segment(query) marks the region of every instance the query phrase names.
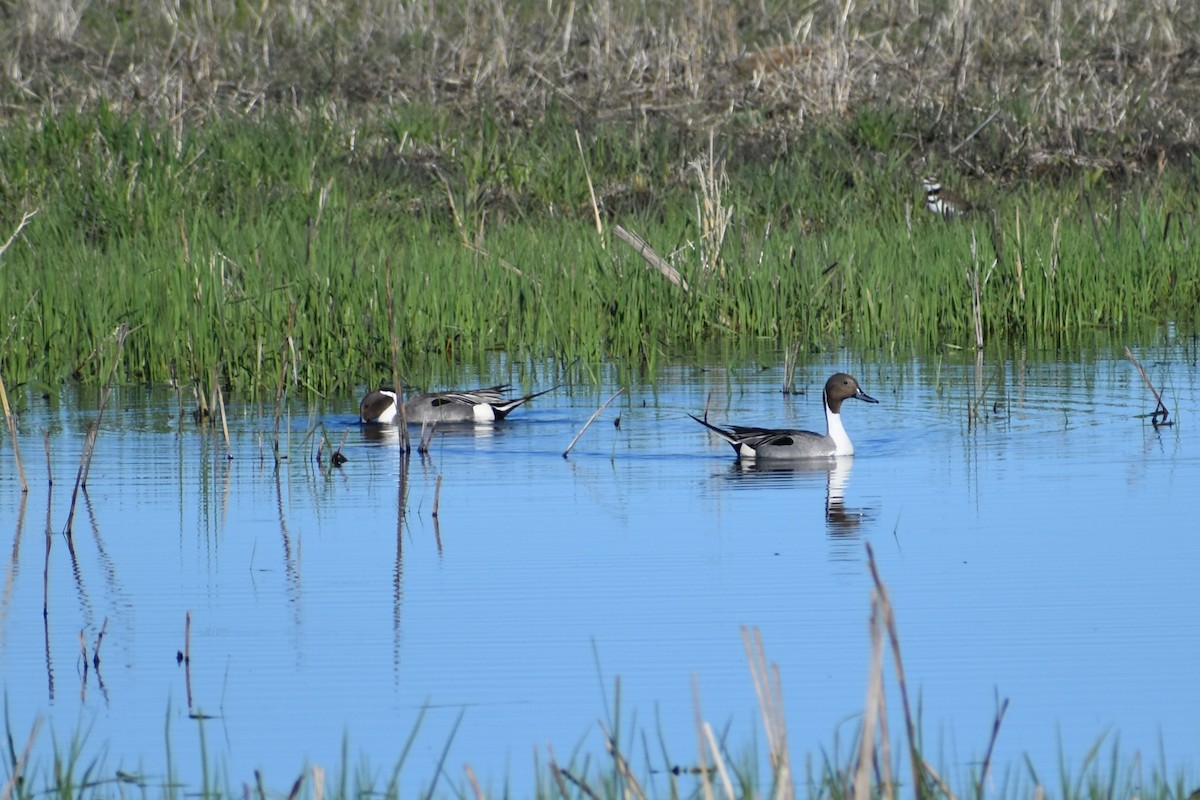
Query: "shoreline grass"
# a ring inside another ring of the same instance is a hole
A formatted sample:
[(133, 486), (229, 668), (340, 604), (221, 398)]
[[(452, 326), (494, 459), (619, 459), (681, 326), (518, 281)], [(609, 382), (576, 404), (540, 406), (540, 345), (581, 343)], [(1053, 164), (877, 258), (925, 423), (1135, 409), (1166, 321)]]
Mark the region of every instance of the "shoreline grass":
[[(177, 153), (161, 128), (144, 121), (103, 114), (10, 125), (0, 148), (0, 169), (23, 202), (8, 197), (0, 207), (35, 205), (38, 213), (0, 260), (4, 286), (0, 312), (8, 322), (0, 369), (10, 386), (100, 380), (103, 344), (121, 323), (132, 328), (120, 381), (203, 383), (217, 366), (230, 391), (268, 391), (287, 358), (298, 390), (323, 394), (392, 377), (392, 356), (385, 298), (392, 292), (402, 313), (397, 321), (401, 375), (417, 382), (429, 363), (477, 359), (492, 351), (571, 361), (626, 360), (652, 371), (660, 360), (726, 339), (773, 341), (782, 349), (797, 345), (934, 349), (1020, 342), (1043, 348), (1069, 345), (1098, 331), (1137, 336), (1167, 321), (1191, 330), (1200, 301), (1200, 267), (1194, 257), (1200, 214), (1190, 190), (1200, 173), (1189, 169), (1115, 186), (1037, 184), (1019, 194), (991, 195), (1004, 254), (994, 257), (990, 226), (982, 217), (949, 224), (925, 212), (906, 171), (863, 173), (853, 185), (801, 185), (809, 157), (828, 166), (835, 151), (785, 156), (769, 168), (724, 173), (719, 200), (696, 183), (660, 189), (650, 210), (601, 216), (602, 234), (587, 218), (587, 188), (581, 184), (570, 216), (549, 202), (536, 210), (485, 198), (488, 185), (397, 183), (364, 167), (348, 144), (354, 132), (334, 126), (297, 130), (286, 123), (218, 123), (191, 133)], [(673, 282), (618, 237), (622, 228), (633, 230), (687, 283)], [(705, 205), (729, 226), (715, 246), (703, 237)], [(59, 137), (71, 140), (39, 164), (28, 154)], [(622, 175), (592, 160), (592, 177), (610, 183)], [(566, 141), (556, 155), (567, 172), (578, 156)], [(73, 154), (75, 168), (62, 170), (61, 154)]]

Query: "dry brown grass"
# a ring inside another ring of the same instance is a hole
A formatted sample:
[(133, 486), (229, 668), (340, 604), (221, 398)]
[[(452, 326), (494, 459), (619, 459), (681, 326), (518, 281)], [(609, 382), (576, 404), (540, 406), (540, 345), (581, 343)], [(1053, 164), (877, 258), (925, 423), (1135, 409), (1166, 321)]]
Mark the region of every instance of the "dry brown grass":
[(4, 114), (9, 118), (107, 102), (119, 112), (148, 114), (174, 120), (285, 108), (325, 114), (376, 113), (401, 103), (435, 103), (464, 110), (492, 102), (517, 122), (556, 101), (588, 115), (663, 115), (689, 126), (720, 127), (750, 116), (755, 130), (780, 137), (871, 105), (918, 113), (926, 145), (969, 159), (973, 140), (985, 139), (1000, 152), (1019, 151), (1033, 169), (1064, 161), (1104, 168), (1150, 160), (1195, 140), (1200, 108), (1200, 5), (1179, 0), (996, 1), (825, 0), (799, 8), (750, 4), (554, 0), (523, 5), (474, 0), (441, 4), (379, 0), (296, 0), (251, 4), (235, 0), (25, 1), (4, 12)]
[(687, 128), (725, 130), (782, 144), (814, 125), (838, 124), (867, 108), (887, 108), (912, 116), (902, 135), (921, 151), (956, 158), (965, 171), (1074, 168), (1130, 170), (1191, 152), (1200, 107), (1200, 4), (1178, 0), (1061, 2), (946, 0), (819, 0), (810, 4), (633, 2), (616, 0), (503, 3), (486, 0), (398, 3), (387, 0), (292, 0), (252, 3), (229, 0), (51, 0), (5, 5), (3, 32), (4, 118), (92, 107), (103, 100), (120, 113), (139, 113), (185, 125), (215, 114), (256, 114), (275, 110), (328, 115), (386, 114), (390, 107), (417, 102), (468, 112), (484, 104), (516, 125), (538, 115), (553, 101), (587, 118), (662, 116)]

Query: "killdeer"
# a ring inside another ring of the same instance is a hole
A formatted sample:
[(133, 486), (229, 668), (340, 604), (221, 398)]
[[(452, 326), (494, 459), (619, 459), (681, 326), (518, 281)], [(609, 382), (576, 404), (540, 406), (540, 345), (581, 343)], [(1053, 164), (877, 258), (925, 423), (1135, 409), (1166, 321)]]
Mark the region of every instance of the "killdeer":
[(727, 429), (713, 425), (704, 420), (689, 414), (692, 418), (712, 431), (731, 445), (740, 459), (774, 460), (778, 461), (853, 455), (854, 447), (842, 424), (840, 414), (843, 400), (856, 399), (871, 403), (879, 403), (863, 391), (854, 377), (844, 373), (837, 373), (828, 378), (823, 391), (823, 400), (828, 431), (824, 435), (810, 431), (742, 426), (731, 426)]
[(949, 219), (967, 214), (976, 210), (975, 206), (958, 194), (947, 188), (943, 187), (938, 179), (931, 177), (925, 177), (923, 181), (926, 197), (926, 206), (929, 211), (944, 218)]
[[(407, 422), (420, 424), (435, 422), (445, 423), (488, 422), (500, 421), (511, 411), (532, 399), (552, 391), (555, 387), (513, 399), (506, 397), (508, 384), (472, 390), (426, 393), (403, 402)], [(398, 414), (397, 393), (385, 387), (365, 395), (360, 405), (360, 421), (364, 423), (388, 423), (396, 421)]]

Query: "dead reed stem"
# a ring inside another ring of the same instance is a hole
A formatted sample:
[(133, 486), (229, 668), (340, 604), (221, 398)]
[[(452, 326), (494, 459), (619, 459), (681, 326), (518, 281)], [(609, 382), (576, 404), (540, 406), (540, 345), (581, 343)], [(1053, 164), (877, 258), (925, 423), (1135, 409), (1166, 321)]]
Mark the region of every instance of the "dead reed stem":
[(598, 417), (610, 403), (626, 390), (622, 387), (602, 404), (591, 416), (572, 440), (562, 455), (564, 459), (567, 458), (570, 452), (586, 430)]
[(40, 212), (37, 208), (32, 211), (24, 212), (16, 228), (4, 243), (0, 247), (0, 258), (4, 254), (20, 234), (34, 216)]
[(615, 766), (623, 781), (627, 793), (631, 793), (638, 800), (647, 800), (646, 794), (633, 774), (626, 759), (620, 751), (616, 739), (609, 730), (602, 725), (605, 738), (606, 748), (613, 759)]
[(979, 778), (976, 789), (976, 797), (982, 798), (991, 761), (998, 735), (1010, 701), (1005, 697), (999, 704), (993, 722), (993, 726), (986, 751), (981, 765)]
[(486, 800), (486, 797), (471, 765), (469, 763), (464, 766), (464, 770), (475, 800)]
[(1132, 353), (1129, 347), (1125, 346), (1124, 350), (1127, 358), (1133, 363), (1157, 402), (1157, 408), (1151, 415), (1152, 424), (1156, 427), (1174, 424), (1168, 421), (1169, 413), (1162, 399), (1161, 395), (1151, 382), (1142, 366)]
[(711, 773), (706, 755), (707, 749), (703, 744), (704, 739), (702, 733), (704, 722), (701, 707), (698, 677), (692, 675), (692, 687), (694, 720), (697, 736), (697, 769), (700, 777), (703, 800), (713, 800), (713, 788), (711, 782)]
[(786, 727), (780, 676), (778, 666), (766, 662), (760, 629), (742, 627), (741, 632), (768, 744), (769, 758), (776, 783), (773, 797), (777, 800), (791, 800), (794, 794), (787, 744)]
[(898, 634), (896, 628), (894, 614), (886, 588), (880, 577), (875, 561), (872, 547), (868, 541), (866, 545), (869, 566), (877, 594), (880, 614), (888, 634), (894, 661), (904, 714), (908, 748), (911, 761), (915, 797), (919, 800), (927, 796), (925, 763), (919, 751), (915, 724), (911, 709), (901, 655)]
[(73, 492), (65, 529), (68, 538), (71, 537), (78, 496), (81, 487), (86, 487), (88, 475), (104, 412), (112, 390), (113, 383), (129, 328), (127, 323), (123, 323), (115, 330), (116, 342), (116, 351), (101, 396), (96, 418), (91, 425), (85, 438), (81, 460)]
[(331, 456), (331, 464), (334, 466), (340, 466), (345, 463), (347, 459), (342, 453), (343, 448), (349, 436), (349, 431), (343, 431), (342, 436), (336, 448)]
[(428, 453), (431, 445), (431, 442), (437, 426), (436, 422), (428, 423), (422, 423), (421, 434), (417, 448), (417, 452), (423, 454)]
[(17, 433), (16, 420), (12, 412), (8, 399), (5, 385), (2, 376), (0, 376), (0, 400), (12, 444), (14, 458), (22, 489), (23, 494), (28, 493), (28, 485), (22, 463)]
[(698, 246), (702, 275), (708, 275), (715, 272), (724, 278), (725, 270), (721, 258), (721, 251), (733, 214), (733, 209), (725, 205), (723, 198), (723, 189), (728, 182), (723, 162), (717, 158), (715, 150), (715, 131), (710, 128), (709, 147), (706, 156), (695, 160), (689, 164), (697, 176), (700, 188), (700, 195), (697, 199)]
[(102, 642), (106, 632), (108, 619), (106, 615), (103, 621), (102, 626), (97, 636), (93, 652), (92, 665), (98, 671), (101, 660), (100, 655), (100, 650)]
[(703, 725), (703, 731), (706, 743), (712, 755), (716, 768), (717, 774), (721, 781), (727, 800), (737, 800), (738, 795), (734, 791), (727, 767), (721, 753), (710, 723), (706, 721)]
[(219, 412), (223, 435), (227, 451), (227, 460), (233, 460), (233, 456), (222, 391), (219, 382), (219, 376), (216, 368), (214, 368), (213, 375), (213, 393), (216, 399)]
[(443, 475), (439, 474), (436, 479), (435, 486), (435, 491), (432, 509), (432, 517), (436, 519), (439, 513), (440, 497), (440, 491), (442, 484)]
[(589, 191), (589, 196), (594, 222), (597, 232), (601, 236), (600, 241), (602, 250), (604, 248), (603, 231), (603, 225), (599, 210), (595, 191), (579, 131), (577, 128), (574, 132), (585, 176)]
[[(867, 685), (867, 691), (860, 737), (859, 755), (853, 783), (854, 800), (869, 800), (872, 794), (871, 772), (875, 757), (875, 737), (878, 717), (886, 702), (884, 691), (882, 672), (884, 646), (883, 641), (883, 623), (880, 599), (877, 592), (872, 592), (870, 625), (871, 657)], [(892, 786), (886, 785), (881, 788), (881, 797), (892, 798)]]
[(649, 266), (655, 268), (672, 283), (681, 288), (685, 293), (690, 291), (688, 283), (678, 270), (653, 250), (651, 246), (637, 234), (627, 230), (619, 225), (613, 227), (616, 235), (636, 250)]
[(290, 310), (286, 334), (280, 348), (280, 368), (275, 401), (273, 453), (276, 465), (278, 466), (282, 458), (280, 450), (280, 430), (283, 398), (285, 391), (288, 361), (290, 354), (294, 358), (294, 346), (291, 333), (296, 311), (294, 303)]
[(184, 648), (181, 656), (185, 671), (185, 684), (187, 704), (190, 716), (193, 711), (193, 696), (190, 678), (190, 641), (191, 613), (188, 609), (185, 614), (185, 637)]
[(1015, 233), (1016, 249), (1015, 268), (1017, 280), (1018, 294), (1020, 300), (1023, 304), (1026, 300), (1023, 276), (1022, 241), (1020, 221), (1020, 208), (1015, 209)]
[(784, 371), (784, 376), (782, 390), (783, 395), (789, 395), (796, 394), (795, 383), (795, 376), (798, 360), (798, 355), (801, 344), (798, 340), (794, 345), (785, 352)]
[(392, 264), (389, 258), (386, 264), (386, 298), (392, 370), (392, 387), (397, 396), (397, 408), (400, 439), (401, 444), (400, 453), (401, 457), (411, 452), (411, 443), (408, 429), (406, 411), (401, 388), (399, 365), (399, 343), (396, 331), (396, 320), (395, 305), (392, 287)]
[(549, 760), (549, 769), (562, 798), (570, 798), (570, 793), (567, 785), (567, 781), (571, 777), (559, 768), (551, 746), (547, 745)]
[(311, 769), (312, 779), (312, 794), (313, 800), (324, 800), (325, 796), (325, 769), (319, 765), (313, 765)]
[(972, 318), (974, 326), (976, 350), (983, 350), (984, 340), (982, 316), (982, 284), (977, 247), (977, 241), (973, 230), (970, 247), (972, 263), (966, 270), (966, 276), (971, 295)]

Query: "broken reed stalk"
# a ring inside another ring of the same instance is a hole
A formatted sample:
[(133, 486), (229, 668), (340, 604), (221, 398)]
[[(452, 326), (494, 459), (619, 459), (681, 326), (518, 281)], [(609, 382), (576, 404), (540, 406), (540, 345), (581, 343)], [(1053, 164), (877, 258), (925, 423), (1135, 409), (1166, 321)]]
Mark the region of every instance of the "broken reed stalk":
[(93, 652), (92, 665), (98, 672), (101, 659), (100, 656), (100, 648), (106, 632), (108, 619), (106, 615), (97, 637)]
[(280, 451), (280, 432), (282, 409), (282, 402), (285, 390), (289, 349), (288, 344), (291, 338), (290, 333), (285, 338), (280, 349), (281, 360), (275, 400), (273, 453), (276, 465), (278, 466), (282, 457)]
[(443, 476), (439, 474), (436, 479), (435, 486), (435, 491), (432, 509), (432, 517), (436, 519), (439, 513), (440, 497), (440, 490), (442, 483)]
[(599, 416), (609, 404), (626, 390), (622, 387), (602, 404), (592, 415), (572, 440), (562, 455), (563, 459), (567, 458), (570, 452), (586, 430)]
[(6, 241), (0, 247), (0, 258), (5, 253), (33, 217), (39, 213), (39, 208), (32, 211), (24, 212), (16, 228)]
[(599, 211), (597, 199), (579, 131), (576, 129), (574, 131), (582, 165), (589, 191), (589, 196), (594, 222), (597, 232), (601, 237), (600, 241), (602, 250), (604, 249), (603, 230), (603, 226), (601, 216)]
[(85, 439), (80, 465), (72, 495), (65, 531), (68, 537), (72, 535), (74, 517), (80, 488), (86, 485), (96, 441), (99, 433), (101, 420), (112, 390), (112, 386), (129, 329), (128, 323), (122, 323), (116, 330), (116, 351), (101, 396), (96, 418), (90, 427)]
[(703, 732), (706, 744), (712, 755), (716, 766), (716, 772), (719, 778), (727, 800), (736, 800), (739, 796), (734, 790), (725, 761), (721, 754), (720, 749), (710, 723), (706, 721), (703, 725)]
[(1024, 303), (1026, 298), (1023, 280), (1022, 240), (1020, 222), (1020, 211), (1019, 207), (1015, 209), (1015, 233), (1016, 247), (1015, 268), (1017, 281), (1018, 295), (1021, 302)]
[[(569, 798), (571, 794), (568, 789), (567, 782), (569, 780), (579, 786), (577, 781), (566, 771), (559, 767), (553, 752), (553, 748), (548, 743), (547, 747), (549, 760), (548, 767), (562, 798)], [(586, 791), (590, 792), (590, 788)]]
[(469, 763), (464, 766), (464, 770), (475, 800), (487, 800), (487, 796), (484, 793), (473, 769)]
[(326, 774), (324, 768), (319, 765), (313, 765), (311, 769), (312, 782), (313, 786), (312, 791), (312, 796), (313, 800), (325, 800), (325, 794)]
[(613, 760), (617, 771), (623, 782), (626, 796), (632, 795), (637, 800), (647, 800), (646, 795), (630, 768), (627, 760), (621, 752), (615, 738), (602, 723), (601, 728), (604, 733), (606, 748)]
[(869, 567), (878, 597), (883, 626), (887, 631), (892, 651), (905, 719), (905, 724), (916, 798), (922, 798), (928, 795), (926, 784), (926, 765), (918, 749), (916, 728), (912, 713), (902, 661), (898, 636), (894, 615), (887, 590), (881, 579), (875, 562), (873, 549), (868, 541), (866, 545)]
[(1168, 421), (1169, 417), (1169, 412), (1162, 399), (1161, 395), (1151, 382), (1142, 366), (1132, 353), (1129, 347), (1125, 346), (1124, 350), (1126, 356), (1134, 365), (1156, 400), (1158, 408), (1150, 415), (1153, 427), (1170, 425), (1174, 424)]
[(702, 716), (697, 675), (693, 674), (692, 679), (692, 686), (694, 721), (697, 734), (697, 769), (700, 776), (703, 800), (714, 800), (711, 779), (711, 775), (706, 754), (708, 749), (703, 746), (703, 739), (702, 732), (704, 722)]
[(396, 331), (396, 318), (392, 287), (392, 265), (389, 257), (386, 264), (386, 299), (393, 382), (392, 387), (397, 396), (397, 408), (399, 419), (400, 436), (401, 446), (400, 451), (401, 455), (411, 452), (411, 442), (407, 422), (406, 412), (402, 397), (399, 369), (399, 343)]
[[(432, 438), (436, 430), (437, 422), (427, 422), (422, 424), (421, 434), (417, 448), (417, 452), (423, 454), (428, 453), (431, 445)], [(407, 425), (404, 425), (404, 429), (407, 430)]]
[(223, 393), (220, 387), (218, 371), (214, 367), (213, 374), (213, 395), (215, 396), (220, 417), (224, 439), (227, 450), (227, 460), (233, 460), (233, 455), (223, 399)]
[(678, 270), (653, 250), (651, 246), (638, 235), (617, 224), (614, 228), (616, 235), (636, 250), (641, 257), (646, 261), (648, 266), (656, 269), (672, 283), (681, 288), (685, 293), (691, 291), (688, 283)]
[(782, 388), (783, 395), (791, 395), (796, 394), (795, 381), (795, 374), (798, 362), (798, 355), (801, 344), (797, 342), (785, 352), (784, 371), (784, 376)]
[(191, 613), (188, 609), (185, 613), (185, 637), (184, 648), (182, 653), (177, 654), (177, 661), (182, 661), (185, 669), (185, 684), (187, 704), (190, 717), (193, 710), (193, 697), (190, 676), (190, 641)]
[(982, 350), (984, 346), (982, 315), (982, 288), (976, 237), (973, 229), (970, 247), (972, 261), (971, 266), (967, 268), (966, 276), (971, 295), (972, 316), (974, 325), (976, 350)]
[(28, 493), (28, 485), (23, 467), (17, 434), (16, 420), (12, 412), (8, 399), (5, 385), (2, 376), (0, 376), (0, 403), (2, 407), (12, 444), (14, 458), (22, 489), (23, 494)]
[(982, 798), (984, 794), (984, 788), (992, 757), (1001, 726), (1007, 710), (1009, 702), (1008, 698), (1004, 698), (1000, 703), (993, 721), (993, 727), (987, 748), (982, 763), (976, 789), (976, 797)]
[(775, 782), (775, 789), (771, 795), (774, 800), (791, 800), (794, 794), (787, 744), (786, 727), (780, 676), (778, 665), (767, 663), (760, 629), (742, 626), (741, 630), (743, 642), (751, 670), (751, 674), (768, 744), (768, 754)]
[[(871, 775), (872, 767), (876, 760), (875, 743), (877, 720), (885, 705), (885, 698), (882, 673), (883, 653), (883, 622), (878, 592), (872, 592), (870, 626), (871, 656), (863, 718), (861, 726), (859, 755), (853, 782), (853, 800), (868, 800), (872, 795)], [(880, 796), (886, 798), (893, 797), (890, 781), (881, 787)], [(881, 736), (882, 742), (887, 739)]]

